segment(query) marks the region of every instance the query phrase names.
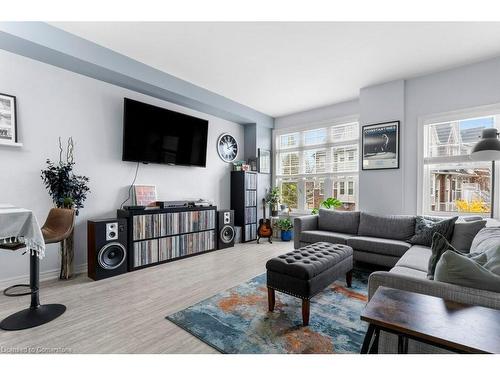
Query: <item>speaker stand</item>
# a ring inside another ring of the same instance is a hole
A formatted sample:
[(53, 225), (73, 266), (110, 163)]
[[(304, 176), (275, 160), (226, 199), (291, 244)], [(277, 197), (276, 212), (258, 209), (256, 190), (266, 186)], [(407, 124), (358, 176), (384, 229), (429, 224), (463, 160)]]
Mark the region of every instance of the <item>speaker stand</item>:
[(35, 251), (30, 251), (30, 275), (31, 303), (29, 308), (22, 310), (11, 315), (4, 319), (0, 324), (0, 329), (7, 330), (22, 330), (42, 325), (51, 321), (63, 314), (67, 308), (63, 305), (59, 304), (54, 304), (40, 305), (39, 296), (39, 259)]

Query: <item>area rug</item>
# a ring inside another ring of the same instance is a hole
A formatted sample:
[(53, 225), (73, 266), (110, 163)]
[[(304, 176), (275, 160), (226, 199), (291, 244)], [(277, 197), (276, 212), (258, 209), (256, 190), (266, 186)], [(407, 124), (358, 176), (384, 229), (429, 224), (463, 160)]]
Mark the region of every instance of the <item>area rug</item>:
[(274, 312), (268, 312), (266, 280), (266, 274), (260, 275), (244, 283), (213, 296), (188, 308), (168, 316), (166, 318), (222, 353), (273, 353), (277, 354), (296, 353), (359, 353), (367, 327), (360, 319), (360, 314), (367, 301), (367, 280), (370, 272), (363, 270), (354, 270), (352, 288), (347, 288), (344, 280), (337, 281), (311, 300), (310, 323), (308, 327), (302, 327), (301, 304), (300, 299), (276, 292), (276, 304)]

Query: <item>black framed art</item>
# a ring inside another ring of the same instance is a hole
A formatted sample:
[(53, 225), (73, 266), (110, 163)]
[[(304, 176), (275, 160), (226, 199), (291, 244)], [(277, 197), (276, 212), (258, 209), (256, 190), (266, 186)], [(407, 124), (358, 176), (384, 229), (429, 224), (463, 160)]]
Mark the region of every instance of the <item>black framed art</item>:
[(0, 144), (17, 144), (17, 122), (16, 101), (16, 97), (9, 95), (0, 93)]
[(271, 154), (270, 150), (266, 150), (258, 148), (258, 172), (261, 173), (266, 174), (270, 174), (271, 172)]
[(386, 122), (362, 126), (362, 170), (372, 170), (395, 169), (399, 169), (400, 138), (399, 133), (400, 121)]

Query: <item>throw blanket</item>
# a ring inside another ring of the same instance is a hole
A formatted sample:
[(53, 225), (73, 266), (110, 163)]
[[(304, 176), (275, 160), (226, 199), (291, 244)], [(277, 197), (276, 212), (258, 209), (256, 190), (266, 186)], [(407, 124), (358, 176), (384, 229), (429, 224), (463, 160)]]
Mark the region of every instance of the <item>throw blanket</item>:
[(40, 259), (44, 257), (45, 249), (45, 245), (41, 230), (35, 216), (31, 210), (16, 207), (8, 205), (0, 205), (0, 243), (13, 243), (18, 242), (24, 244), (30, 252), (35, 253)]

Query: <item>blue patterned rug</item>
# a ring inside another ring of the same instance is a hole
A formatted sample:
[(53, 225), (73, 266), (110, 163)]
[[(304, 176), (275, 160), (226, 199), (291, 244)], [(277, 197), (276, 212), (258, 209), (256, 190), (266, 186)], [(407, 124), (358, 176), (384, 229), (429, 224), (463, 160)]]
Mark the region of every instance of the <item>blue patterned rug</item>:
[(166, 318), (222, 353), (274, 353), (278, 354), (295, 353), (359, 353), (367, 327), (368, 326), (358, 318), (367, 301), (367, 282), (369, 271), (354, 270), (352, 288), (347, 288), (343, 280), (336, 281), (321, 293), (312, 298), (310, 310), (310, 326), (302, 327), (301, 304), (300, 299), (276, 292), (276, 304), (274, 312), (268, 312), (266, 280), (266, 274), (260, 275), (247, 282), (220, 293), (190, 307), (166, 317)]

